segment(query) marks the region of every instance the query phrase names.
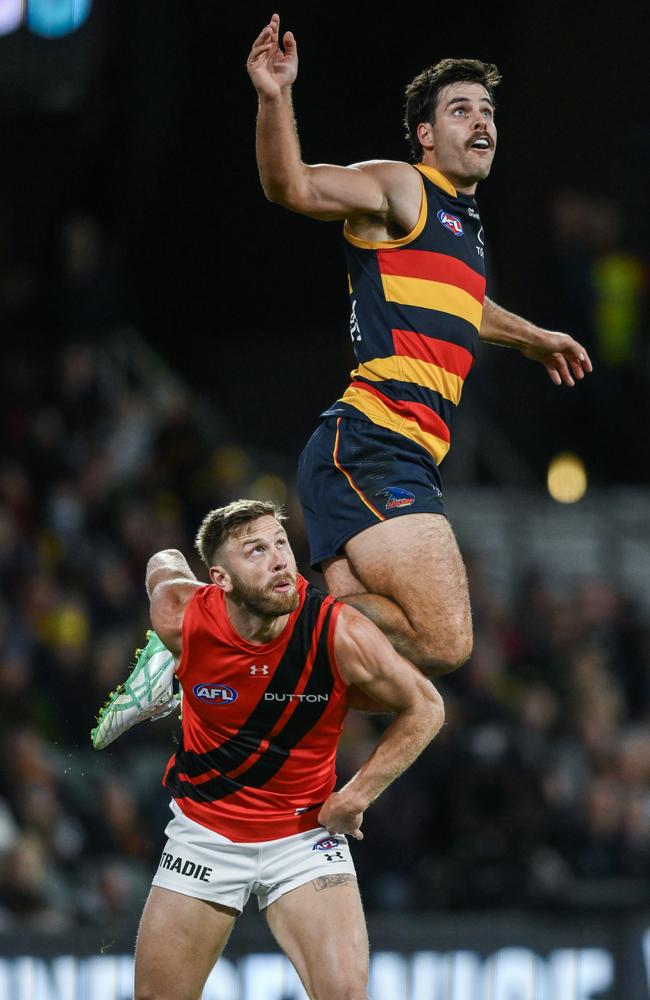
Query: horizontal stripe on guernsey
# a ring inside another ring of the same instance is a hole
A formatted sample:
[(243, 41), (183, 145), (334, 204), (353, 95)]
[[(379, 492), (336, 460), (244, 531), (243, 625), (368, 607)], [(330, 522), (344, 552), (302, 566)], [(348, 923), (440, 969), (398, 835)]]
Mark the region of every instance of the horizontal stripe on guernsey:
[(485, 277), (460, 260), (445, 254), (422, 250), (407, 250), (378, 251), (377, 256), (379, 268), (382, 275), (387, 275), (417, 278), (455, 286), (465, 291), (481, 304), (484, 299), (486, 284)]
[(385, 300), (412, 306), (420, 307), (445, 313), (462, 318), (472, 325), (477, 331), (481, 328), (482, 304), (466, 291), (453, 285), (420, 278), (386, 275), (381, 275)]
[(456, 405), (460, 402), (464, 380), (436, 365), (403, 356), (394, 356), (386, 358), (376, 358), (360, 364), (358, 369), (353, 373), (353, 377), (360, 376), (371, 381), (394, 380), (416, 384), (428, 389), (432, 389)]
[(391, 331), (395, 354), (421, 360), (442, 368), (447, 372), (457, 376), (462, 380), (466, 378), (474, 362), (474, 357), (471, 351), (447, 340), (442, 340), (408, 330), (395, 329)]
[(430, 454), (439, 465), (449, 449), (449, 431), (443, 420), (428, 407), (422, 404), (402, 402), (390, 399), (374, 387), (364, 383), (352, 382), (340, 399), (366, 415), (373, 423), (408, 437)]

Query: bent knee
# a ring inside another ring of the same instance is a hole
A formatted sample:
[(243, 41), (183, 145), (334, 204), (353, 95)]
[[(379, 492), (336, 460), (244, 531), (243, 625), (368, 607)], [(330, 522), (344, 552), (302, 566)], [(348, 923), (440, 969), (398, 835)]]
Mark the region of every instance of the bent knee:
[(471, 655), (473, 647), (473, 637), (471, 629), (454, 634), (450, 634), (445, 637), (437, 636), (429, 638), (425, 637), (419, 642), (415, 660), (416, 665), (429, 677), (436, 677), (453, 672), (466, 663)]

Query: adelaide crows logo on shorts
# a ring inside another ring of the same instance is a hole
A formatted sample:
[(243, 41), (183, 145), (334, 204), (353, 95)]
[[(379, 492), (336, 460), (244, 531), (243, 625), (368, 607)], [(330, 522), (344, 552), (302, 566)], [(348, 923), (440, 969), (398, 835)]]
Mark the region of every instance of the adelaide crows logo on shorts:
[(331, 837), (322, 839), (313, 845), (312, 851), (326, 851), (338, 846), (341, 842), (337, 839)]
[(441, 209), (437, 212), (437, 217), (440, 223), (446, 228), (455, 236), (463, 236), (463, 229), (462, 224), (459, 218)]
[(236, 700), (238, 696), (238, 692), (234, 689), (224, 684), (203, 682), (195, 685), (192, 690), (194, 695), (201, 701), (208, 704), (221, 706), (230, 704)]
[(415, 500), (415, 495), (411, 492), (402, 488), (391, 486), (387, 486), (375, 495), (378, 496), (385, 496), (387, 500), (385, 507), (387, 510), (409, 506), (413, 504)]

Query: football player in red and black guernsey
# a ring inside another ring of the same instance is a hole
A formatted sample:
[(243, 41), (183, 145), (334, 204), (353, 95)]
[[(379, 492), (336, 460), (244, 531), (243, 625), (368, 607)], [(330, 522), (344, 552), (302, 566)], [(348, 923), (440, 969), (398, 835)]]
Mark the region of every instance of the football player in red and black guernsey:
[(452, 419), (480, 340), (518, 349), (525, 357), (541, 362), (554, 384), (571, 386), (593, 369), (585, 348), (566, 334), (545, 330), (501, 308), (485, 296), (484, 232), (474, 195), (479, 182), (489, 174), (497, 146), (493, 93), (501, 78), (495, 66), (475, 59), (444, 59), (420, 72), (406, 88), (405, 123), (414, 163), (377, 159), (345, 166), (303, 162), (292, 105), (292, 87), (299, 67), (295, 36), (287, 30), (280, 41), (280, 19), (275, 13), (253, 44), (246, 66), (258, 96), (256, 147), (260, 179), (267, 199), (316, 220), (341, 220), (350, 300), (350, 329), (357, 365), (347, 389), (326, 411), (299, 459), (298, 482), (314, 567), (322, 569), (330, 592), (373, 619), (401, 653), (433, 677), (454, 670), (466, 660), (472, 649), (472, 626), (466, 572), (452, 529), (446, 517), (439, 468), (449, 448)]
[[(310, 586), (298, 572), (280, 512), (271, 502), (239, 500), (206, 515), (195, 543), (209, 572), (210, 584), (199, 583), (180, 551), (160, 551), (148, 561), (147, 582), (153, 628), (177, 661), (176, 672), (183, 692), (182, 739), (164, 774), (173, 816), (166, 829), (167, 841), (143, 914), (137, 941), (135, 1000), (196, 1000), (251, 892), (255, 894), (275, 937), (295, 967), (311, 1000), (367, 1000), (368, 943), (364, 916), (346, 835), (360, 839), (364, 811), (418, 756), (443, 725), (443, 704), (433, 684), (398, 654), (382, 632), (363, 614)], [(335, 755), (352, 692), (394, 714), (368, 760), (344, 786), (336, 790)]]

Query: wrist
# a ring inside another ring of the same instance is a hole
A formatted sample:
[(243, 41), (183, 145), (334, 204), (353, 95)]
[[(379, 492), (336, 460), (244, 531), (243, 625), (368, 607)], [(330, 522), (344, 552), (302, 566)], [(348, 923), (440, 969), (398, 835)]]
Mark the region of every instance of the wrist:
[(258, 101), (260, 106), (269, 108), (286, 103), (291, 103), (292, 86), (290, 85), (279, 86), (277, 91), (272, 93), (266, 93), (258, 90)]
[(373, 799), (360, 788), (353, 786), (349, 783), (336, 793), (345, 804), (345, 808), (355, 813), (365, 811), (371, 803)]

